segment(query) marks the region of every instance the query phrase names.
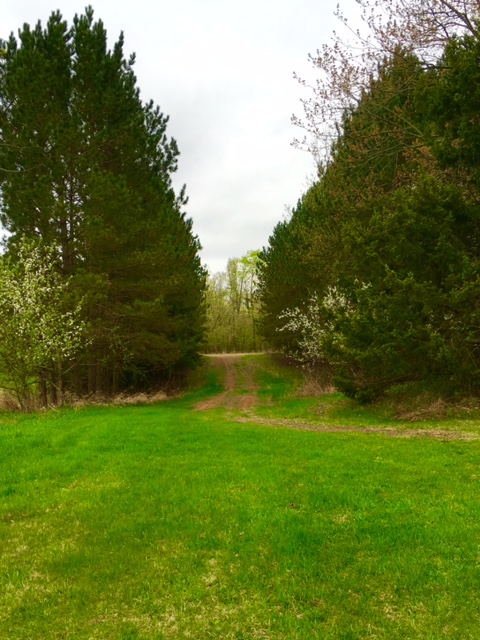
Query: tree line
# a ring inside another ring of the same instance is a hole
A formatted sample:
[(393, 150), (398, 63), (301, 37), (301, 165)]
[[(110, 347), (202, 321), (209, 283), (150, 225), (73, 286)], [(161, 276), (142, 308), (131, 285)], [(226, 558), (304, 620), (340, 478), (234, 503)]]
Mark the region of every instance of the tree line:
[[(0, 266), (0, 376), (3, 385), (12, 389), (24, 406), (39, 393), (44, 404), (61, 402), (63, 394), (112, 393), (155, 385), (197, 362), (203, 346), (205, 314), (204, 297), (206, 274), (199, 257), (200, 244), (183, 209), (187, 201), (184, 189), (175, 194), (171, 176), (176, 171), (179, 151), (175, 140), (167, 136), (168, 119), (153, 102), (142, 103), (134, 71), (134, 57), (125, 58), (123, 33), (109, 50), (106, 29), (90, 7), (69, 26), (58, 11), (52, 14), (44, 28), (40, 22), (33, 28), (27, 25), (0, 45), (0, 220), (9, 235)], [(19, 299), (10, 292), (23, 291)]]
[(206, 341), (205, 348), (208, 353), (251, 352), (260, 351), (265, 345), (259, 326), (260, 312), (257, 294), (259, 251), (250, 251), (241, 258), (232, 258), (228, 260), (226, 271), (210, 275), (207, 280), (206, 295)]
[(360, 0), (368, 34), (358, 34), (363, 53), (353, 57), (351, 44), (338, 38), (310, 58), (322, 73), (311, 98), (305, 101), (305, 118), (295, 120), (307, 131), (304, 139), (296, 143), (313, 151), (319, 164), (319, 178), (300, 199), (289, 220), (277, 224), (259, 260), (259, 296), (263, 314), (262, 333), (275, 348), (283, 349), (305, 364), (329, 363), (335, 369), (337, 386), (349, 396), (368, 402), (395, 385), (424, 381), (435, 382), (451, 393), (478, 392), (480, 384), (480, 118), (480, 15), (477, 1), (403, 0), (385, 4), (380, 14), (376, 3)]
[(26, 26), (0, 45), (0, 221), (9, 234), (0, 264), (0, 385), (11, 390), (25, 409), (38, 397), (43, 405), (61, 403), (66, 394), (110, 394), (157, 385), (199, 362), (201, 351), (259, 351), (266, 342), (308, 365), (327, 362), (335, 369), (337, 386), (351, 397), (368, 401), (397, 384), (426, 380), (438, 382), (451, 392), (478, 392), (480, 360), (479, 261), (480, 226), (479, 9), (475, 0), (399, 0), (379, 6), (372, 0), (358, 0), (367, 30), (353, 45), (360, 54), (352, 56), (352, 43), (337, 38), (310, 57), (321, 73), (311, 98), (304, 101), (304, 117), (293, 119), (306, 133), (296, 144), (313, 152), (318, 164), (318, 179), (300, 199), (289, 220), (277, 224), (266, 248), (229, 261), (226, 272), (209, 277), (199, 261), (200, 244), (185, 213), (185, 188), (176, 193), (171, 183), (180, 154), (175, 140), (167, 136), (168, 119), (153, 102), (142, 103), (134, 71), (134, 56), (125, 59), (122, 34), (110, 50), (104, 26), (89, 8), (70, 25), (55, 11), (46, 25)]

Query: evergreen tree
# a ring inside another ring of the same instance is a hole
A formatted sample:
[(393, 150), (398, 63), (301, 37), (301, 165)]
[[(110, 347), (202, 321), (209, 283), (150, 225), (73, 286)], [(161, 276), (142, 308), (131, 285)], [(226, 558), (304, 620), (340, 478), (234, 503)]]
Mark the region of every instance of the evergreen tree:
[[(412, 55), (387, 61), (356, 107), (346, 110), (329, 163), (319, 181), (307, 195), (312, 206), (309, 220), (295, 215), (281, 232), (290, 241), (289, 252), (300, 262), (295, 272), (293, 257), (286, 259), (276, 236), (265, 253), (261, 289), (265, 308), (277, 327), (278, 343), (304, 361), (326, 359), (337, 368), (337, 385), (349, 395), (367, 401), (396, 383), (419, 380), (438, 380), (451, 389), (477, 390), (480, 367), (478, 332), (479, 233), (480, 225), (476, 107), (479, 98), (466, 87), (475, 86), (478, 73), (478, 43), (472, 35), (449, 42), (435, 69), (425, 70)], [(288, 290), (298, 290), (291, 300), (272, 285), (271, 273), (284, 260), (279, 272), (294, 276)], [(317, 259), (317, 269), (306, 268), (313, 257)], [(302, 231), (309, 236), (308, 245), (300, 241)]]
[(2, 223), (11, 233), (11, 252), (20, 235), (36, 237), (59, 252), (63, 274), (71, 277), (79, 297), (85, 298), (85, 310), (91, 331), (91, 347), (83, 365), (76, 368), (69, 382), (76, 391), (109, 392), (133, 384), (150, 384), (180, 367), (195, 363), (203, 335), (203, 291), (205, 276), (198, 257), (199, 244), (182, 209), (186, 201), (183, 194), (175, 195), (170, 177), (177, 168), (178, 147), (166, 134), (168, 119), (153, 103), (142, 104), (133, 70), (134, 58), (124, 59), (122, 34), (111, 51), (107, 48), (107, 33), (101, 21), (94, 22), (92, 8), (87, 8), (85, 15), (75, 16), (71, 29), (58, 12), (52, 14), (44, 30), (39, 22), (33, 30), (27, 25), (19, 32), (19, 41), (12, 35), (3, 46), (0, 67), (0, 182), (2, 198)]

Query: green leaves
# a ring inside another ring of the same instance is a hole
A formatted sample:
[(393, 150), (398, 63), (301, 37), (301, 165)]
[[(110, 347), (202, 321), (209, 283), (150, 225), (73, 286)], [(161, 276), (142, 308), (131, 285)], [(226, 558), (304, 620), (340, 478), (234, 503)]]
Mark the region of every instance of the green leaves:
[[(26, 240), (20, 243), (16, 260), (4, 256), (0, 264), (0, 369), (5, 386), (12, 391), (23, 409), (30, 408), (35, 387), (41, 376), (47, 371), (56, 376), (61, 376), (64, 369), (87, 344), (87, 325), (81, 317), (82, 303), (71, 300), (69, 280), (60, 277), (52, 250), (41, 248)], [(61, 384), (57, 378), (57, 388)]]
[(258, 270), (260, 262), (259, 251), (250, 251), (241, 258), (235, 258), (229, 259), (226, 272), (221, 272), (209, 277), (207, 281), (206, 298), (206, 348), (208, 352), (216, 353), (221, 352), (243, 352), (258, 351), (262, 346), (262, 342), (258, 334), (258, 325), (259, 307), (257, 297)]
[(289, 221), (277, 227), (263, 256), (260, 287), (265, 313), (264, 334), (270, 338), (273, 326), (278, 332), (272, 341), (306, 364), (327, 359), (337, 370), (337, 385), (348, 395), (367, 402), (393, 385), (414, 380), (441, 380), (450, 391), (477, 391), (480, 369), (480, 341), (478, 307), (480, 224), (478, 157), (479, 120), (478, 65), (479, 38), (477, 33), (448, 41), (436, 68), (425, 68), (414, 55), (400, 49), (377, 70), (356, 106), (345, 110), (331, 158), (318, 183), (310, 189)]
[(70, 278), (77, 297), (86, 299), (83, 313), (89, 327), (90, 346), (81, 365), (63, 382), (77, 393), (110, 393), (131, 385), (152, 385), (182, 366), (196, 362), (203, 334), (203, 293), (205, 277), (198, 255), (199, 243), (182, 208), (186, 202), (184, 190), (177, 196), (172, 187), (171, 174), (176, 170), (179, 151), (175, 140), (166, 137), (168, 118), (151, 102), (143, 105), (133, 70), (134, 57), (124, 58), (122, 34), (110, 50), (103, 22), (94, 20), (91, 7), (84, 14), (75, 17), (70, 28), (58, 12), (53, 14), (44, 29), (39, 22), (33, 30), (25, 24), (18, 42), (12, 35), (0, 60), (0, 186), (2, 193), (2, 222), (12, 235), (12, 247), (18, 237), (40, 238), (44, 244), (55, 248), (63, 276)]

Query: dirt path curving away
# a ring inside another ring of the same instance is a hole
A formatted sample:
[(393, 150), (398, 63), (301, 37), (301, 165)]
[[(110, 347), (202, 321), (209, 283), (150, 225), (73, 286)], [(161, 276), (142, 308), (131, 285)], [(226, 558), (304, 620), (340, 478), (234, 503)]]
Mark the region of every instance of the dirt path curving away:
[(248, 422), (271, 427), (286, 427), (291, 429), (338, 433), (346, 433), (351, 432), (383, 435), (400, 438), (429, 438), (445, 440), (468, 440), (479, 439), (478, 435), (474, 433), (435, 429), (398, 429), (388, 426), (367, 427), (347, 425), (334, 425), (315, 423), (307, 423), (300, 420), (290, 420), (278, 418), (272, 419), (256, 416), (252, 410), (257, 403), (257, 396), (258, 386), (253, 379), (258, 368), (258, 364), (255, 359), (243, 357), (254, 354), (242, 354), (219, 354), (207, 356), (225, 377), (225, 388), (223, 392), (205, 401), (198, 403), (194, 409), (201, 411), (218, 408), (223, 408), (244, 411), (243, 415), (235, 417), (236, 422)]
[(246, 359), (244, 356), (249, 354), (216, 354), (207, 356), (214, 364), (225, 375), (225, 388), (223, 392), (216, 396), (205, 401), (198, 403), (195, 408), (200, 411), (217, 408), (223, 408), (245, 410), (251, 409), (256, 403), (258, 386), (254, 380), (254, 375), (256, 368), (254, 361)]

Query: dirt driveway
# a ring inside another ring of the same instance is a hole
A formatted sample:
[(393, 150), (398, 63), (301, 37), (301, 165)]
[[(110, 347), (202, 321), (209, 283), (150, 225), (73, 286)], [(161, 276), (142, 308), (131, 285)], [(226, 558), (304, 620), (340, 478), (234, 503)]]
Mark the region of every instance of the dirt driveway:
[(198, 403), (195, 408), (200, 411), (217, 408), (224, 408), (244, 410), (251, 409), (256, 403), (258, 386), (254, 380), (254, 375), (257, 367), (253, 359), (243, 357), (249, 354), (215, 354), (206, 356), (220, 371), (225, 380), (225, 388), (223, 392), (216, 396), (205, 401)]

